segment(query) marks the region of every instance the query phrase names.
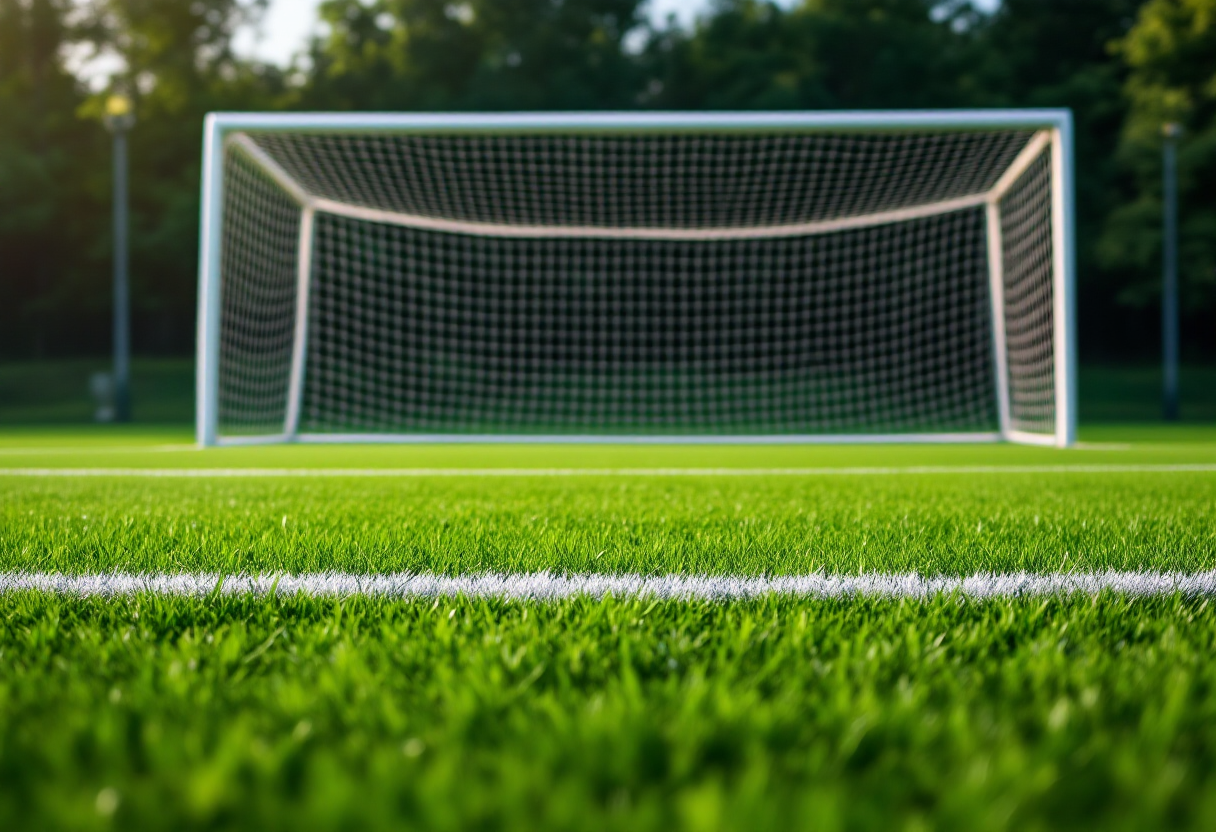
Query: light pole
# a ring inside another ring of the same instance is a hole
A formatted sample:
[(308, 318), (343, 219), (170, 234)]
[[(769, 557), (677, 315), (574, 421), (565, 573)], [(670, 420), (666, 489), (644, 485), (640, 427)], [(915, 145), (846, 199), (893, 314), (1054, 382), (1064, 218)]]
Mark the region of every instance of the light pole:
[(107, 100), (104, 120), (113, 137), (113, 341), (114, 417), (116, 422), (125, 422), (130, 420), (130, 301), (128, 263), (128, 183), (127, 134), (134, 125), (135, 119), (130, 97), (117, 92)]
[(1179, 381), (1178, 377), (1179, 347), (1178, 225), (1177, 186), (1177, 141), (1182, 133), (1181, 125), (1167, 122), (1163, 128), (1163, 288), (1162, 305), (1163, 358), (1163, 415), (1166, 422), (1179, 420)]

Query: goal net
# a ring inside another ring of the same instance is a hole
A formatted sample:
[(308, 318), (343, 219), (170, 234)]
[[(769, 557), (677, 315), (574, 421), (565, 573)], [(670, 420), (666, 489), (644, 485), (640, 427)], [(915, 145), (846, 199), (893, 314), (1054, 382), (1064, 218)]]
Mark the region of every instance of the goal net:
[(1070, 138), (1066, 111), (937, 113), (496, 115), (212, 115), (208, 121), (200, 292), (198, 426), (200, 442), (389, 440), (808, 441), (1013, 440), (1057, 445), (1072, 442)]

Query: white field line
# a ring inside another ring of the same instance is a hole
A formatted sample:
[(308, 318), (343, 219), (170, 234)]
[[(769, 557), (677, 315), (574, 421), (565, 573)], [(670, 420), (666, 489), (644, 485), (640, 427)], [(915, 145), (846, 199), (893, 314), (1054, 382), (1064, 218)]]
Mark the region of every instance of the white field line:
[(32, 448), (0, 448), (0, 456), (72, 456), (78, 454), (160, 454), (198, 451), (198, 445), (108, 445), (83, 447)]
[[(0, 447), (0, 456), (47, 456), (74, 455), (164, 453), (197, 453), (203, 450), (196, 443), (146, 445), (134, 446), (83, 446), (23, 447)], [(1077, 442), (1070, 449), (1076, 451), (1130, 451), (1134, 446), (1130, 443), (1115, 443)], [(1145, 444), (1142, 448), (1153, 447)]]
[[(153, 454), (170, 453), (197, 453), (203, 450), (195, 443), (128, 446), (64, 446), (42, 447), (0, 447), (0, 456), (37, 456), (131, 454), (149, 453)], [(1130, 443), (1115, 443), (1077, 442), (1069, 450), (1080, 451), (1131, 451), (1134, 446)], [(1140, 448), (1167, 447), (1163, 446), (1141, 445)]]
[(199, 598), (219, 594), (234, 596), (300, 595), (330, 597), (369, 596), (405, 599), (427, 599), (447, 597), (548, 601), (577, 597), (602, 598), (608, 596), (682, 600), (730, 601), (772, 596), (830, 599), (860, 597), (927, 599), (944, 595), (971, 598), (1019, 598), (1109, 592), (1141, 597), (1171, 595), (1216, 596), (1216, 570), (1193, 573), (1140, 571), (1132, 572), (974, 574), (966, 577), (923, 577), (915, 573), (844, 575), (820, 574), (764, 577), (685, 575), (648, 576), (631, 574), (486, 573), (453, 577), (433, 574), (404, 573), (377, 575), (315, 573), (298, 575), (138, 574), (113, 573), (78, 576), (42, 573), (0, 572), (0, 594), (21, 591), (34, 591), (59, 595), (113, 597), (146, 594)]
[(52, 467), (0, 468), (0, 476), (36, 478), (67, 477), (220, 478), (318, 478), (323, 477), (372, 478), (445, 477), (571, 477), (594, 476), (679, 477), (719, 476), (724, 477), (789, 476), (861, 476), (1002, 474), (1204, 473), (1216, 472), (1216, 463), (1187, 464), (1130, 464), (910, 466), (896, 467), (766, 467), (744, 468), (719, 467), (689, 468), (666, 467), (646, 468), (449, 468), (428, 467), (410, 468), (206, 468), (60, 468)]

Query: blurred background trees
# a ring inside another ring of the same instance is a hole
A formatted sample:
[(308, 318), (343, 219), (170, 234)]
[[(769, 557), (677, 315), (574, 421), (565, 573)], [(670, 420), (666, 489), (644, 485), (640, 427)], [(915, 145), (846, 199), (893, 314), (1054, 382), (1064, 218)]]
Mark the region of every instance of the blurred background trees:
[[(0, 0), (0, 355), (43, 355), (62, 346), (52, 343), (54, 332), (61, 328), (81, 334), (73, 349), (106, 349), (104, 322), (109, 308), (102, 233), (104, 172), (97, 169), (105, 157), (105, 136), (94, 125), (82, 123), (76, 114), (84, 98), (79, 82), (66, 70), (62, 57), (67, 39), (68, 0)], [(97, 331), (84, 333), (92, 325)]]
[(298, 102), (314, 109), (457, 110), (626, 109), (637, 105), (637, 92), (645, 85), (644, 68), (624, 43), (628, 33), (641, 30), (645, 19), (640, 0), (473, 0), (453, 3), (439, 0), (328, 0), (320, 10), (329, 33), (315, 42), (309, 54), (311, 70), (299, 92)]
[(1069, 106), (1077, 118), (1081, 346), (1083, 362), (1152, 361), (1159, 354), (1160, 124), (1173, 119), (1186, 127), (1180, 155), (1183, 230), (1184, 356), (1203, 361), (1216, 352), (1216, 0), (1004, 0), (993, 9), (962, 0), (805, 0), (789, 9), (756, 0), (716, 0), (691, 27), (651, 22), (643, 0), (333, 0), (321, 4), (321, 32), (291, 67), (268, 66), (237, 56), (233, 39), (263, 12), (266, 0), (0, 0), (0, 360), (105, 354), (109, 347), (109, 147), (98, 117), (105, 86), (119, 83), (135, 97), (139, 123), (132, 135), (132, 270), (136, 351), (145, 355), (189, 355), (193, 344), (201, 125), (205, 112), (220, 109), (421, 110), (588, 109), (725, 109)]
[(1132, 309), (1157, 309), (1160, 296), (1159, 268), (1161, 244), (1162, 183), (1160, 153), (1163, 123), (1176, 122), (1184, 129), (1179, 154), (1180, 242), (1181, 296), (1185, 328), (1205, 332), (1209, 351), (1216, 340), (1216, 322), (1212, 313), (1216, 305), (1216, 0), (1151, 0), (1142, 6), (1136, 25), (1112, 45), (1112, 52), (1127, 69), (1124, 87), (1127, 110), (1119, 131), (1114, 162), (1126, 178), (1122, 191), (1104, 214), (1104, 226), (1096, 245), (1098, 271), (1109, 275), (1116, 303)]

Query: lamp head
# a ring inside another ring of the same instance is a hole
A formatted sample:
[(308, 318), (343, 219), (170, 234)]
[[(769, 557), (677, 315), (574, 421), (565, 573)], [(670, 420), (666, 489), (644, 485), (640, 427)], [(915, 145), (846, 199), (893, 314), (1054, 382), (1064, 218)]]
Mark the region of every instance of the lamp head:
[(108, 129), (114, 132), (122, 132), (130, 129), (134, 126), (135, 120), (133, 109), (133, 102), (129, 96), (121, 92), (116, 92), (108, 97), (105, 103), (103, 118)]
[(1168, 122), (1162, 126), (1162, 133), (1165, 138), (1173, 140), (1181, 137), (1183, 130), (1181, 124), (1174, 122)]

